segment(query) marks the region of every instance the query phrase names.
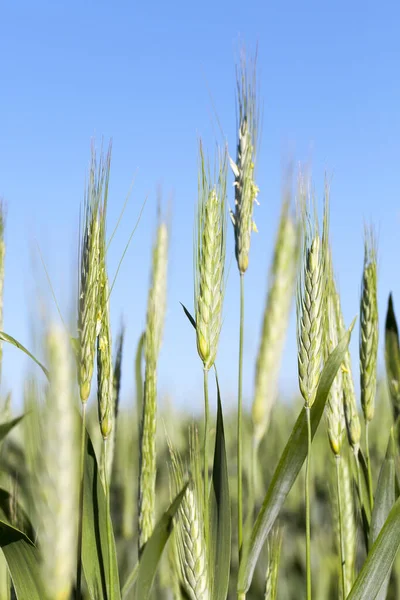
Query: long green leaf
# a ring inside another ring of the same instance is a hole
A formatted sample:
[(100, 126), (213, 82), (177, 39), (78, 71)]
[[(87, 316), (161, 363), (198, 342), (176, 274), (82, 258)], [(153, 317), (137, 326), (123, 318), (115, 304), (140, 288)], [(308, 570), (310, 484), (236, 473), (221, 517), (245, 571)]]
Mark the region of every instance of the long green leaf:
[(1, 423), (0, 426), (0, 442), (2, 441), (9, 432), (11, 430), (23, 419), (24, 415), (15, 418), (7, 422)]
[(49, 373), (46, 367), (31, 353), (21, 344), (14, 338), (4, 332), (0, 332), (0, 340), (10, 343), (23, 352), (33, 360), (43, 371), (47, 378), (49, 378)]
[(226, 600), (228, 592), (229, 584), (231, 549), (231, 512), (228, 471), (222, 408), (218, 378), (216, 373), (217, 395), (218, 408), (217, 411), (217, 421), (215, 447), (212, 480), (212, 488), (211, 492), (212, 500), (211, 504), (212, 510), (212, 536), (214, 549), (213, 552), (213, 594), (212, 596), (214, 600)]
[[(375, 495), (373, 512), (371, 519), (369, 545), (370, 548), (376, 540), (395, 501), (395, 444), (393, 434), (391, 430), (385, 459), (382, 464)], [(386, 599), (390, 576), (390, 571), (376, 598), (380, 600)]]
[[(151, 536), (147, 542), (141, 555), (137, 577), (137, 592), (136, 596), (138, 600), (147, 600), (150, 596), (150, 594), (158, 566), (162, 553), (171, 533), (173, 525), (173, 519), (179, 507), (187, 487), (187, 483), (179, 494), (175, 498), (171, 505), (158, 522)], [(124, 587), (123, 591), (124, 597), (129, 590)]]
[(347, 600), (370, 600), (375, 599), (390, 572), (400, 544), (400, 498), (392, 508), (386, 521), (370, 551), (358, 576), (352, 588)]
[(87, 439), (85, 459), (83, 517), (82, 548), (82, 564), (90, 597), (94, 600), (101, 598), (105, 600), (121, 599), (118, 568), (114, 538), (112, 535), (112, 546), (111, 550), (113, 565), (113, 580), (110, 584), (109, 551), (107, 533), (107, 519), (111, 518), (107, 512), (106, 499), (93, 446), (88, 434)]
[[(273, 526), (282, 506), (300, 471), (307, 455), (307, 425), (304, 407), (297, 420), (274, 474), (253, 528), (249, 544), (245, 546), (239, 570), (238, 583), (238, 591), (245, 594), (250, 587), (255, 567), (261, 551), (268, 534)], [(322, 372), (315, 401), (311, 410), (311, 420), (312, 436), (314, 436), (322, 416), (327, 398), (333, 381), (346, 353), (354, 323), (354, 320), (348, 331), (330, 355)]]
[[(40, 563), (40, 558), (38, 550), (26, 534), (12, 525), (9, 520), (10, 496), (5, 490), (0, 490), (0, 546), (7, 562), (8, 568), (14, 588), (16, 596), (18, 600), (42, 600), (45, 596), (41, 582)], [(26, 521), (26, 516), (24, 515), (24, 521)]]

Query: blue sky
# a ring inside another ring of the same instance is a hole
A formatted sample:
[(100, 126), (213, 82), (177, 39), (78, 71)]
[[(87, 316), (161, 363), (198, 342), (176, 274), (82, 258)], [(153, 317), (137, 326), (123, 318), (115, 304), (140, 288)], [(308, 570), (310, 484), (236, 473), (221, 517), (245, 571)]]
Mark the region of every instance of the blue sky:
[[(112, 323), (115, 334), (122, 315), (128, 331), (123, 367), (123, 399), (129, 403), (133, 393), (133, 359), (136, 343), (144, 325), (150, 254), (155, 224), (157, 189), (160, 185), (166, 205), (171, 198), (172, 217), (167, 321), (159, 371), (160, 391), (193, 413), (202, 407), (202, 375), (192, 330), (183, 315), (178, 301), (193, 306), (192, 245), (193, 220), (197, 189), (197, 140), (200, 135), (211, 152), (217, 135), (214, 109), (218, 115), (232, 154), (235, 147), (235, 63), (242, 42), (251, 51), (259, 44), (259, 76), (264, 117), (258, 173), (261, 206), (255, 209), (259, 233), (253, 236), (249, 270), (246, 277), (245, 397), (250, 402), (269, 264), (280, 207), (282, 167), (288, 157), (310, 164), (316, 193), (322, 201), (324, 172), (331, 174), (331, 232), (334, 261), (347, 324), (358, 313), (365, 221), (375, 223), (379, 241), (379, 298), (382, 326), (390, 289), (400, 316), (399, 240), (400, 222), (400, 87), (397, 74), (400, 62), (399, 7), (398, 2), (251, 2), (243, 9), (243, 2), (147, 2), (15, 2), (0, 3), (0, 195), (7, 201), (7, 249), (4, 318), (4, 329), (29, 347), (35, 347), (34, 334), (43, 315), (55, 314), (38, 251), (39, 246), (66, 319), (75, 301), (79, 212), (89, 160), (91, 140), (113, 139), (109, 232), (113, 229), (133, 178), (135, 182), (127, 211), (109, 254), (109, 270), (112, 277), (144, 200), (148, 196), (142, 220), (124, 261), (112, 297)], [(238, 276), (233, 261), (227, 288), (224, 323), (218, 360), (225, 403), (234, 402), (237, 376)], [(29, 363), (14, 348), (4, 347), (3, 393), (12, 388), (18, 404)], [(283, 366), (282, 389), (286, 395), (297, 390), (295, 322), (292, 318)], [(354, 368), (356, 374), (358, 329), (353, 336)], [(233, 234), (229, 239), (228, 260), (233, 256)]]

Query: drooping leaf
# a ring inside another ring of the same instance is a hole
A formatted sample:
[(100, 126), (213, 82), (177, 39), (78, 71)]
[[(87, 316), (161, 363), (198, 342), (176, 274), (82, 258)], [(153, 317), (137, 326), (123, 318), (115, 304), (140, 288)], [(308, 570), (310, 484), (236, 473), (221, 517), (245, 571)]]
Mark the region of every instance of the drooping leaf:
[[(173, 519), (179, 507), (187, 487), (187, 483), (175, 498), (168, 509), (158, 522), (150, 538), (146, 543), (141, 556), (137, 576), (136, 592), (136, 597), (141, 600), (147, 600), (150, 596), (150, 594), (158, 566), (165, 546), (169, 538), (173, 525)], [(123, 599), (129, 590), (124, 584), (123, 593)]]
[(24, 415), (15, 418), (7, 422), (1, 423), (0, 426), (0, 442), (4, 439), (7, 434), (23, 419)]
[[(374, 506), (371, 519), (369, 544), (370, 548), (376, 540), (395, 502), (395, 444), (393, 434), (391, 430), (388, 445), (386, 455), (381, 467), (374, 502)], [(390, 571), (376, 598), (378, 600), (385, 600), (388, 588), (390, 576)]]
[[(16, 596), (18, 600), (42, 600), (45, 596), (41, 581), (40, 562), (40, 557), (39, 552), (33, 543), (25, 533), (11, 524), (9, 516), (9, 512), (11, 504), (9, 492), (0, 489), (0, 546), (3, 552), (8, 568), (14, 588)], [(19, 509), (27, 527), (30, 528), (26, 515)]]
[(400, 499), (398, 499), (392, 508), (377, 538), (370, 551), (358, 576), (351, 590), (347, 600), (370, 600), (376, 597), (389, 574), (400, 545)]
[[(265, 541), (274, 524), (282, 506), (298, 475), (306, 458), (308, 446), (307, 435), (307, 424), (304, 407), (295, 424), (288, 442), (281, 456), (253, 528), (250, 540), (243, 548), (243, 553), (238, 576), (238, 591), (245, 594), (250, 587), (255, 567)], [(314, 436), (322, 416), (327, 398), (333, 381), (339, 368), (343, 361), (346, 353), (354, 323), (354, 320), (348, 331), (330, 355), (322, 372), (315, 401), (311, 409), (311, 422), (312, 436)]]
[(395, 422), (400, 414), (400, 352), (398, 328), (394, 311), (392, 296), (390, 293), (389, 297), (385, 328), (385, 360), (388, 385), (393, 412)]
[(87, 436), (85, 459), (83, 510), (82, 535), (82, 563), (89, 594), (92, 599), (96, 600), (100, 597), (106, 600), (117, 600), (121, 598), (115, 544), (113, 534), (111, 551), (112, 567), (112, 582), (110, 582), (110, 566), (107, 530), (107, 519), (111, 518), (107, 511), (106, 499), (101, 480), (95, 452), (89, 435)]
[(216, 373), (217, 395), (217, 423), (212, 481), (211, 500), (213, 555), (212, 573), (213, 591), (212, 597), (216, 600), (226, 600), (228, 592), (229, 584), (231, 549), (231, 512), (228, 471), (222, 408), (218, 378)]
[(14, 338), (4, 332), (0, 332), (0, 340), (10, 343), (23, 352), (33, 360), (43, 371), (47, 378), (49, 378), (49, 373), (46, 367), (31, 353), (21, 344)]

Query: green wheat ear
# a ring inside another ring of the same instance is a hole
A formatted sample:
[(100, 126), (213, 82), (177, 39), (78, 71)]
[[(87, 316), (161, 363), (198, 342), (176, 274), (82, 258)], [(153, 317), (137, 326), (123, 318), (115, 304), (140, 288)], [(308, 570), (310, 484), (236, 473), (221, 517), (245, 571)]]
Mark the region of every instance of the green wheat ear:
[(111, 155), (111, 146), (105, 160), (102, 156), (98, 162), (93, 147), (90, 172), (84, 201), (83, 230), (80, 252), (80, 272), (78, 314), (79, 355), (78, 366), (78, 376), (81, 400), (85, 404), (89, 398), (93, 373), (97, 332), (99, 284), (100, 238), (100, 207), (107, 202)]
[(231, 214), (234, 227), (235, 239), (235, 253), (239, 271), (242, 274), (246, 272), (249, 264), (249, 255), (252, 229), (257, 231), (253, 218), (253, 208), (258, 196), (259, 190), (254, 180), (258, 141), (259, 127), (259, 108), (257, 99), (256, 60), (248, 63), (243, 52), (240, 64), (237, 69), (236, 77), (237, 81), (237, 110), (238, 118), (237, 127), (238, 133), (236, 162), (230, 159), (230, 163), (235, 179), (235, 209)]
[(179, 564), (180, 581), (187, 597), (193, 600), (211, 600), (207, 555), (206, 539), (204, 528), (202, 500), (203, 494), (200, 460), (200, 452), (197, 432), (192, 429), (190, 443), (190, 461), (187, 471), (178, 453), (174, 450), (169, 440), (169, 446), (171, 461), (171, 492), (174, 496), (183, 486), (186, 479), (190, 480), (175, 520), (176, 524), (173, 542), (176, 544), (176, 552)]
[(39, 541), (42, 557), (41, 570), (48, 599), (67, 600), (70, 596), (74, 576), (77, 535), (78, 487), (78, 425), (76, 417), (72, 387), (73, 376), (69, 337), (63, 330), (53, 327), (48, 334), (46, 342), (50, 375), (50, 380), (42, 413), (41, 427), (42, 439), (38, 453), (39, 462), (36, 469), (37, 486), (36, 493), (39, 524)]
[(198, 201), (195, 236), (194, 295), (196, 326), (197, 349), (205, 369), (209, 370), (213, 365), (216, 358), (222, 321), (222, 309), (224, 293), (225, 275), (226, 233), (226, 190), (227, 168), (227, 154), (226, 150), (219, 155), (218, 174), (215, 184), (212, 180), (208, 165), (205, 159), (201, 142), (199, 148), (199, 164)]
[(303, 216), (303, 271), (298, 279), (297, 300), (297, 323), (299, 387), (306, 405), (311, 407), (315, 399), (321, 371), (323, 358), (323, 345), (325, 326), (326, 287), (325, 246), (326, 230), (321, 240), (318, 225), (318, 219), (314, 211), (313, 218), (308, 210), (306, 193), (304, 182), (300, 181), (299, 191), (300, 195), (300, 203)]
[(366, 229), (365, 234), (364, 263), (360, 309), (360, 369), (361, 403), (366, 422), (371, 421), (374, 415), (376, 386), (376, 377), (378, 342), (378, 317), (377, 294), (377, 272), (376, 249), (376, 241), (374, 233), (372, 229)]
[(166, 305), (167, 269), (168, 241), (168, 230), (165, 222), (160, 222), (157, 229), (156, 239), (153, 250), (153, 259), (151, 285), (148, 298), (145, 340), (145, 377), (142, 416), (140, 431), (139, 450), (139, 504), (138, 508), (139, 544), (139, 553), (153, 532), (155, 516), (156, 447), (157, 386), (157, 363), (162, 337)]
[(290, 314), (297, 271), (300, 227), (291, 210), (290, 196), (286, 193), (281, 212), (279, 227), (276, 240), (273, 261), (270, 269), (268, 291), (264, 314), (260, 344), (256, 364), (254, 399), (252, 409), (252, 415), (255, 443), (259, 444), (269, 425), (271, 411), (276, 399), (281, 358)]

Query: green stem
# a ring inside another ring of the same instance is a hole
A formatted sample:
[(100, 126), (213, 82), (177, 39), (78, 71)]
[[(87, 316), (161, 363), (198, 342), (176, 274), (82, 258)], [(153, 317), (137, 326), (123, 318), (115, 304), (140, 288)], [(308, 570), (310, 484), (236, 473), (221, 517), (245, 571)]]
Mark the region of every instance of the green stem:
[(345, 552), (343, 532), (342, 509), (341, 495), (340, 484), (340, 462), (341, 458), (340, 455), (336, 455), (335, 459), (336, 467), (337, 491), (338, 506), (339, 526), (340, 552), (341, 576), (342, 584), (343, 598), (347, 598), (346, 579), (346, 565)]
[(208, 549), (209, 525), (209, 501), (208, 478), (208, 472), (209, 458), (208, 454), (209, 436), (209, 405), (208, 382), (208, 370), (204, 368), (204, 391), (205, 413), (205, 421), (204, 444), (204, 521), (206, 541), (206, 546)]
[(106, 517), (107, 521), (106, 525), (107, 529), (108, 554), (109, 564), (109, 600), (114, 600), (114, 592), (113, 585), (114, 575), (113, 570), (114, 566), (113, 562), (112, 543), (111, 513), (110, 510), (110, 489), (107, 474), (107, 441), (108, 440), (104, 439), (104, 457), (103, 472), (105, 489), (106, 499)]
[(370, 422), (366, 421), (365, 429), (366, 449), (366, 454), (368, 474), (368, 478), (369, 498), (371, 510), (372, 512), (373, 506), (373, 495), (372, 476), (370, 456), (369, 445), (369, 423)]
[(259, 441), (253, 438), (252, 445), (251, 468), (250, 480), (249, 501), (250, 511), (248, 511), (252, 513), (252, 519), (254, 515), (254, 511), (256, 500), (256, 484), (257, 462), (259, 445)]
[(308, 440), (308, 448), (306, 464), (305, 498), (306, 510), (306, 570), (307, 592), (307, 600), (311, 600), (312, 595), (312, 591), (311, 587), (312, 583), (311, 574), (311, 530), (310, 507), (310, 474), (311, 452), (312, 439), (311, 426), (310, 406), (306, 404), (305, 409), (307, 422)]
[(81, 589), (82, 567), (82, 562), (81, 558), (82, 554), (82, 543), (83, 521), (83, 509), (84, 487), (84, 464), (85, 450), (86, 428), (86, 403), (82, 403), (82, 417), (81, 440), (80, 469), (80, 483), (79, 504), (78, 527), (78, 538), (77, 561), (77, 569), (76, 600), (81, 600)]
[(244, 316), (244, 276), (242, 272), (240, 275), (240, 323), (239, 346), (238, 393), (238, 400), (237, 443), (237, 482), (238, 504), (238, 539), (239, 565), (241, 556), (243, 533), (243, 516), (242, 493), (242, 379), (243, 357)]

